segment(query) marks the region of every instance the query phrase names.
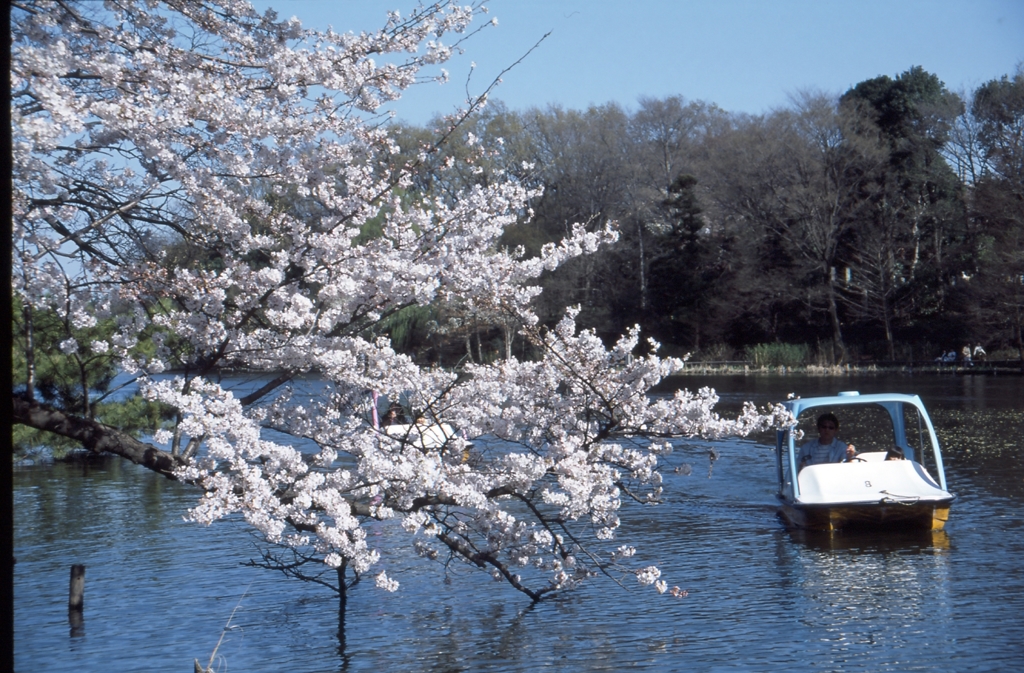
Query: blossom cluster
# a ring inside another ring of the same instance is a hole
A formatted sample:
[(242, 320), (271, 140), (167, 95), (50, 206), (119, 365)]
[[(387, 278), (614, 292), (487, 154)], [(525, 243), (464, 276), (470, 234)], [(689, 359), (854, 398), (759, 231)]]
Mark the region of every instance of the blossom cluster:
[[(204, 489), (189, 517), (203, 524), (238, 513), (270, 543), (301, 549), (332, 567), (375, 573), (377, 587), (399, 588), (366, 538), (367, 521), (397, 519), (418, 554), (467, 562), (533, 596), (573, 587), (599, 572), (618, 568), (665, 592), (658, 569), (643, 565), (618, 538), (623, 500), (658, 501), (662, 486), (658, 458), (671, 449), (670, 437), (743, 435), (776, 422), (779, 411), (746, 408), (737, 420), (718, 417), (711, 389), (654, 400), (648, 391), (683, 362), (663, 358), (633, 330), (608, 349), (595, 332), (577, 329), (575, 308), (548, 330), (531, 310), (537, 276), (614, 239), (614, 231), (579, 227), (532, 259), (497, 245), (504, 229), (524, 215), (536, 193), (505, 174), (447, 195), (411, 194), (421, 162), (393, 165), (394, 142), (372, 115), (419, 79), (420, 68), (448, 60), (482, 8), (445, 2), (422, 7), (406, 18), (392, 12), (381, 31), (360, 34), (311, 31), (239, 0), (98, 3), (27, 0), (12, 11), (12, 87), (15, 291), (28, 306), (58, 312), (69, 329), (60, 349), (114, 359), (123, 371), (137, 375), (143, 395), (177, 410), (177, 427), (153, 437), (175, 453), (185, 444), (203, 447), (177, 475)], [(532, 361), (508, 359), (453, 372), (418, 364), (373, 330), (384, 318), (412, 305), (454, 307), (514, 324), (542, 356)], [(372, 422), (370, 392), (387, 399), (405, 398), (426, 424), (460, 430), (427, 447), (419, 434), (391, 435)], [(269, 385), (243, 394), (220, 385), (218, 373), (230, 368), (263, 374)], [(112, 315), (119, 326), (109, 339), (83, 342), (75, 332)], [(325, 385), (313, 400), (284, 386), (290, 378), (313, 372)], [(312, 454), (267, 434), (268, 428), (319, 447)], [(431, 170), (458, 171), (452, 162)]]

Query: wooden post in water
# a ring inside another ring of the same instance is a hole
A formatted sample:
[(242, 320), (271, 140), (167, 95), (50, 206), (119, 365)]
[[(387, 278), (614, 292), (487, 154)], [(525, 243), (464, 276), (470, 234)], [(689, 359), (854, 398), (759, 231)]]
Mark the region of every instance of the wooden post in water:
[(339, 593), (338, 616), (338, 632), (337, 632), (339, 643), (338, 651), (342, 656), (346, 662), (347, 658), (345, 651), (346, 647), (345, 622), (347, 601), (347, 587), (345, 579), (345, 575), (347, 566), (347, 559), (343, 559), (342, 564), (336, 569), (337, 575)]
[(69, 601), (69, 611), (74, 611), (81, 612), (83, 608), (85, 577), (85, 565), (75, 564), (71, 566), (70, 578)]

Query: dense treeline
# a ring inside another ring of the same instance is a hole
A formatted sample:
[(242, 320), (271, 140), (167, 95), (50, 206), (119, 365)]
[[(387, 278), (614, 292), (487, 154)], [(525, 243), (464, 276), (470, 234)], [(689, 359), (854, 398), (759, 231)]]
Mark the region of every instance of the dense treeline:
[[(455, 197), (466, 185), (495, 183), (507, 175), (542, 193), (504, 234), (500, 244), (533, 257), (546, 244), (564, 239), (578, 221), (592, 231), (611, 225), (619, 232), (618, 242), (569, 261), (544, 277), (536, 314), (549, 325), (558, 321), (565, 306), (580, 306), (579, 322), (610, 340), (637, 324), (670, 355), (691, 353), (695, 359), (827, 364), (872, 361), (920, 361), (981, 344), (991, 359), (1024, 359), (1024, 68), (958, 96), (933, 75), (915, 67), (893, 78), (882, 76), (859, 83), (839, 97), (804, 92), (790, 106), (759, 116), (732, 114), (712, 104), (680, 98), (641, 99), (633, 112), (613, 104), (581, 111), (556, 107), (513, 112), (496, 102), (455, 125), (443, 118), (426, 127), (395, 127), (400, 153), (391, 153), (391, 167), (423, 163), (401, 194), (406, 203)], [(12, 318), (15, 389), (137, 433), (169, 412), (149, 403), (111, 404), (116, 363), (100, 354), (68, 358), (61, 347), (71, 337), (86, 341), (108, 337), (114, 323), (99, 322), (88, 335), (46, 310), (25, 311), (19, 303)], [(447, 367), (508, 357), (533, 358), (515, 317), (449, 301), (407, 307), (383, 317), (371, 332), (388, 334), (399, 350)], [(146, 234), (135, 243), (143, 255), (148, 241), (162, 250), (162, 265), (218, 268), (221, 263), (211, 247)], [(248, 188), (270, 208), (308, 221), (323, 216), (316, 198), (268, 189), (253, 179)], [(62, 441), (19, 426), (15, 444), (62, 446)], [(370, 220), (355, 243), (381, 236), (379, 221)], [(157, 347), (143, 338), (136, 347), (149, 353)], [(269, 225), (256, 217), (250, 223), (260, 233)]]
[[(867, 360), (920, 360), (981, 343), (989, 353), (1024, 358), (1024, 71), (985, 84), (969, 95), (954, 94), (934, 75), (915, 67), (893, 78), (884, 76), (861, 82), (837, 98), (819, 93), (801, 93), (789, 107), (758, 116), (732, 114), (711, 104), (676, 97), (640, 100), (634, 112), (613, 104), (581, 111), (556, 107), (515, 112), (495, 103), (457, 129), (444, 152), (429, 160), (475, 156), (475, 170), (460, 175), (461, 185), (425, 182), (414, 189), (440, 196), (467, 183), (485, 184), (502, 171), (544, 191), (520, 222), (507, 230), (502, 243), (535, 255), (543, 244), (562, 238), (575, 221), (596, 229), (610, 223), (619, 231), (618, 243), (578, 259), (545, 278), (540, 316), (555, 321), (564, 305), (580, 305), (582, 323), (613, 336), (638, 323), (669, 352), (692, 352), (703, 359), (731, 359), (762, 343), (804, 344), (813, 360), (825, 364)], [(510, 348), (508, 331), (483, 315), (444, 332), (447, 339), (460, 332), (469, 358), (489, 359)], [(392, 335), (409, 349), (439, 360), (438, 319), (421, 311), (395, 319)], [(446, 124), (440, 118), (428, 128), (400, 127), (400, 146), (411, 156)]]

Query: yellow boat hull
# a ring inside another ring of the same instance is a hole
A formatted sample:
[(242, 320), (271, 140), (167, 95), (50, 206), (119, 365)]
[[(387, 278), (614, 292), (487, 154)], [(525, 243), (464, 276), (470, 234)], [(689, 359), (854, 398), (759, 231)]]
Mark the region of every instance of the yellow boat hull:
[(830, 531), (854, 528), (865, 529), (942, 530), (949, 517), (950, 506), (948, 502), (918, 502), (913, 504), (887, 503), (825, 505), (803, 505), (785, 502), (780, 509), (780, 515), (787, 525), (804, 529)]

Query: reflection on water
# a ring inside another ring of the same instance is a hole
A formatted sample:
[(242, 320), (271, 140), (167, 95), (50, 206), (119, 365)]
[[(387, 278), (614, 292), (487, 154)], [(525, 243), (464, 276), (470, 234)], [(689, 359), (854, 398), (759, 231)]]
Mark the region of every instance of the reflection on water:
[[(925, 540), (902, 540), (898, 542), (834, 537), (828, 540), (803, 538), (795, 545), (786, 545), (792, 562), (784, 565), (793, 574), (799, 597), (795, 604), (799, 609), (798, 619), (806, 628), (804, 643), (814, 657), (844, 667), (870, 668), (869, 664), (919, 661), (921, 656), (920, 638), (928, 633), (930, 624), (951, 622), (949, 556), (944, 550), (920, 545)], [(879, 663), (877, 653), (884, 653), (884, 660)], [(928, 657), (930, 667), (937, 663)]]
[[(365, 581), (350, 592), (343, 651), (339, 653), (336, 597), (323, 589), (241, 564), (256, 555), (246, 529), (231, 520), (204, 529), (180, 519), (196, 497), (193, 490), (121, 461), (22, 468), (15, 470), (15, 656), (18, 671), (183, 671), (209, 658), (232, 611), (237, 609), (213, 667), (220, 671), (588, 671), (649, 670), (974, 671), (1013, 670), (1024, 653), (1024, 514), (1024, 467), (1018, 442), (1024, 422), (1024, 380), (946, 376), (929, 378), (797, 379), (684, 380), (687, 385), (715, 385), (728, 406), (749, 398), (761, 403), (785, 398), (786, 393), (829, 394), (841, 390), (919, 392), (928, 404), (945, 449), (950, 489), (958, 495), (945, 531), (879, 536), (861, 533), (803, 533), (784, 530), (775, 516), (773, 448), (751, 441), (681, 442), (665, 464), (666, 501), (658, 507), (627, 506), (622, 513), (623, 529), (643, 560), (660, 565), (665, 581), (687, 591), (686, 597), (659, 596), (625, 576), (622, 590), (607, 580), (561, 598), (529, 607), (520, 594), (477, 573), (457, 568), (454, 582), (445, 585), (441, 568), (409, 553), (405, 536), (386, 524), (369, 532), (388, 572), (402, 581), (400, 592), (386, 595)], [(82, 624), (71, 624), (67, 609), (68, 572), (72, 562), (88, 566)]]

